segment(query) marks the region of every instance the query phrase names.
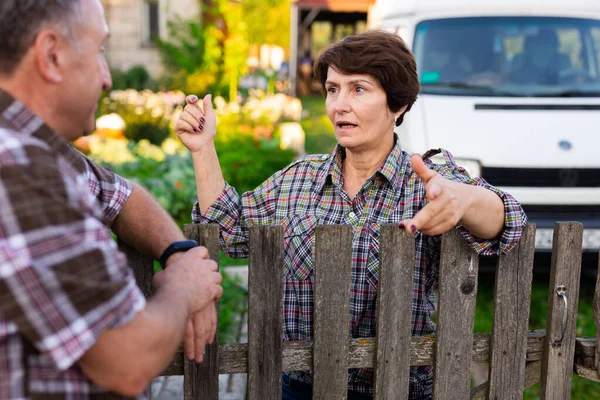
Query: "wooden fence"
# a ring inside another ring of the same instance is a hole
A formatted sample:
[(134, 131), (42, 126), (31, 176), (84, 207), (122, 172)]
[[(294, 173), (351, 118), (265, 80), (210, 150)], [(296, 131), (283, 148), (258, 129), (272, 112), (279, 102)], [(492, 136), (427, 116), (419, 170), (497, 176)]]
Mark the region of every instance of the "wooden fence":
[[(313, 399), (345, 399), (347, 390), (347, 369), (352, 368), (375, 368), (375, 399), (406, 399), (408, 395), (410, 366), (434, 365), (434, 399), (522, 399), (524, 390), (541, 380), (542, 399), (570, 399), (573, 369), (581, 376), (600, 382), (598, 373), (600, 350), (595, 338), (576, 339), (576, 325), (582, 252), (583, 225), (574, 221), (555, 225), (548, 300), (547, 330), (529, 331), (528, 325), (536, 226), (528, 225), (517, 248), (509, 254), (499, 257), (495, 278), (493, 333), (489, 334), (473, 334), (473, 327), (477, 287), (478, 259), (455, 230), (443, 235), (439, 277), (436, 336), (412, 337), (410, 333), (415, 246), (414, 239), (396, 225), (382, 226), (380, 240), (380, 267), (377, 338), (346, 339), (340, 334), (349, 332), (349, 320), (352, 232), (349, 226), (319, 226), (316, 232), (314, 342), (282, 342), (283, 229), (277, 226), (250, 228), (248, 343), (213, 344), (207, 347), (205, 361), (199, 364), (186, 360), (181, 350), (162, 375), (184, 375), (184, 399), (218, 400), (218, 374), (248, 373), (248, 399), (253, 400), (281, 400), (281, 372), (292, 370), (313, 370)], [(218, 259), (219, 235), (217, 226), (187, 225), (186, 235), (207, 247), (212, 258)], [(152, 260), (124, 247), (140, 285), (146, 296), (151, 296)], [(471, 362), (489, 362), (489, 381), (471, 389)], [(594, 298), (596, 324), (600, 330), (600, 277)]]

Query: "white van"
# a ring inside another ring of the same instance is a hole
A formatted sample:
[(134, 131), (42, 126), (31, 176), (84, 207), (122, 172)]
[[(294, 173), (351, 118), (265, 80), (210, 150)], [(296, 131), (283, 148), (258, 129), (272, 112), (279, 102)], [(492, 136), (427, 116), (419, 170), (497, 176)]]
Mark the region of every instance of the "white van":
[(416, 57), (422, 89), (417, 102), (398, 131), (404, 150), (422, 153), (428, 149), (441, 147), (449, 150), (471, 175), (482, 176), (489, 182), (514, 195), (522, 204), (531, 221), (537, 224), (536, 248), (540, 250), (551, 248), (553, 222), (561, 220), (584, 222), (584, 248), (596, 252), (600, 246), (600, 0), (377, 0), (369, 17), (369, 26), (389, 30), (401, 36), (412, 49)]

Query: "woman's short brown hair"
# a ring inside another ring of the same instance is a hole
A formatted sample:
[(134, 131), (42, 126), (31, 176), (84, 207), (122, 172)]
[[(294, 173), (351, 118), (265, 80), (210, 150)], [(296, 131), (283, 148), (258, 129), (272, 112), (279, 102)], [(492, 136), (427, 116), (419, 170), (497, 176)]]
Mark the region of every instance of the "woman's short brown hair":
[[(401, 38), (394, 34), (380, 30), (371, 30), (359, 34), (347, 36), (323, 52), (315, 62), (314, 69), (316, 78), (321, 84), (324, 90), (329, 66), (342, 74), (365, 74), (373, 76), (378, 80), (386, 94), (388, 107), (392, 112), (396, 112), (406, 105), (408, 112), (416, 100), (419, 90), (419, 83), (414, 56)], [(403, 115), (396, 122), (397, 127), (403, 121)]]

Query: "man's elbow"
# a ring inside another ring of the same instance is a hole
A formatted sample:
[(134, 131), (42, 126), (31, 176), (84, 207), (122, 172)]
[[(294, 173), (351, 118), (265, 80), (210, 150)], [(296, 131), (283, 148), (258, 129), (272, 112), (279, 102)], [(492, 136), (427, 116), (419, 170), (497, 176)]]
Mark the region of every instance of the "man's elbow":
[(116, 378), (114, 382), (113, 387), (108, 389), (114, 392), (123, 396), (130, 397), (136, 397), (142, 394), (147, 388), (150, 385), (152, 377), (148, 377), (140, 376), (140, 374), (134, 373), (132, 374), (125, 374), (127, 375), (120, 378)]
[(150, 384), (154, 376), (138, 364), (134, 367), (125, 369), (121, 368), (116, 368), (106, 373), (96, 373), (93, 371), (84, 371), (89, 379), (97, 385), (111, 392), (127, 397), (136, 397), (143, 393)]

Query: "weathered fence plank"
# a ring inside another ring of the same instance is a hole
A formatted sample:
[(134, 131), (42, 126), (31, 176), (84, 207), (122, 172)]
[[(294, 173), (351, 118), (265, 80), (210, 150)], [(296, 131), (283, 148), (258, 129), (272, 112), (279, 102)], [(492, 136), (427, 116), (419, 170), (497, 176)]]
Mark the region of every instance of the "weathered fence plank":
[(433, 391), (433, 399), (466, 399), (470, 397), (470, 372), (475, 304), (477, 289), (478, 257), (468, 246), (461, 236), (457, 229), (444, 233), (442, 240), (439, 279), (439, 297), (437, 338), (435, 348), (435, 359)]
[[(202, 363), (198, 363), (185, 359), (184, 364), (184, 400), (218, 400), (219, 391), (218, 374), (219, 369), (218, 350), (218, 337), (215, 337), (213, 343), (207, 346), (205, 355)], [(188, 238), (195, 240), (201, 245), (205, 246), (208, 250), (210, 258), (218, 262), (219, 258), (219, 229), (217, 225), (186, 225), (184, 228), (185, 233)]]
[(377, 352), (375, 376), (375, 394), (374, 398), (378, 400), (408, 398), (410, 367), (410, 349), (414, 267), (415, 259), (415, 239), (397, 225), (387, 225), (381, 227), (380, 244), (380, 265), (378, 289), (378, 299)]
[[(231, 343), (219, 345), (219, 374), (227, 374), (248, 373), (248, 345), (244, 343)], [(311, 370), (313, 365), (312, 360), (313, 354), (312, 347), (313, 341), (303, 341), (299, 342), (282, 342), (282, 371), (299, 370)], [(364, 339), (350, 339), (349, 345), (348, 368), (374, 368), (375, 362), (376, 343), (374, 337)], [(435, 341), (435, 336), (423, 336), (421, 337), (411, 337), (410, 350), (411, 355), (410, 366), (422, 366), (434, 364), (433, 353)], [(473, 339), (472, 350), (472, 362), (489, 362), (491, 334), (476, 334)], [(527, 350), (527, 362), (541, 360), (545, 336), (545, 330), (539, 330), (528, 333)], [(160, 375), (183, 375), (183, 354), (181, 350), (176, 354), (172, 364)]]
[[(141, 253), (120, 240), (117, 240), (119, 250), (125, 254), (127, 258), (129, 267), (133, 270), (137, 285), (145, 297), (147, 298), (151, 297), (154, 292), (153, 282), (154, 268), (154, 261), (152, 257)], [(150, 397), (152, 395), (150, 386), (148, 389)]]
[(510, 254), (500, 256), (496, 273), (492, 346), (490, 365), (489, 392), (489, 399), (523, 399), (527, 337), (535, 245), (535, 225), (529, 224), (525, 229), (518, 245)]
[(250, 400), (280, 400), (282, 396), (281, 376), (282, 372), (282, 301), (283, 279), (283, 230), (281, 226), (271, 226), (267, 227), (254, 227), (250, 228), (249, 247), (249, 267), (248, 330), (248, 395)]
[(600, 375), (595, 367), (596, 351), (596, 338), (583, 337), (585, 338), (576, 338), (575, 361), (575, 372), (580, 376), (596, 382), (600, 382)]
[[(548, 334), (543, 331), (527, 332), (528, 306), (531, 289), (534, 226), (528, 226), (518, 247), (513, 253), (500, 258), (496, 280), (494, 334), (472, 334), (477, 281), (478, 259), (455, 231), (445, 234), (442, 241), (437, 336), (410, 337), (414, 239), (400, 232), (397, 226), (383, 226), (381, 233), (381, 256), (377, 338), (348, 339), (352, 233), (349, 226), (318, 227), (316, 232), (314, 342), (281, 342), (281, 305), (283, 252), (281, 227), (253, 228), (250, 239), (250, 289), (249, 344), (214, 344), (207, 347), (204, 363), (199, 364), (185, 360), (181, 348), (163, 375), (184, 375), (184, 399), (218, 400), (218, 373), (249, 373), (249, 399), (277, 399), (281, 398), (281, 372), (291, 370), (314, 370), (313, 395), (315, 399), (347, 399), (347, 369), (352, 368), (375, 368), (375, 399), (406, 398), (408, 389), (409, 366), (434, 365), (434, 399), (459, 398), (521, 398), (524, 389), (542, 379), (542, 399), (569, 399), (574, 355), (577, 354), (576, 372), (587, 379), (600, 381), (597, 369), (600, 363), (600, 266), (594, 302), (597, 338), (578, 338), (576, 351), (575, 327), (578, 302), (583, 226), (579, 223), (557, 223), (555, 227), (549, 295)], [(153, 260), (119, 242), (120, 249), (125, 252), (142, 292), (148, 297), (152, 295)], [(218, 260), (219, 238), (218, 226), (187, 225), (185, 229), (186, 235), (207, 247), (212, 258)], [(470, 362), (490, 362), (490, 381), (470, 391)], [(559, 286), (568, 296), (564, 335), (562, 325), (564, 301), (557, 293)]]
[[(576, 334), (576, 325), (578, 305), (580, 275), (582, 256), (582, 246), (583, 224), (575, 222), (560, 222), (555, 224), (553, 239), (553, 248), (551, 266), (548, 302), (547, 333), (542, 366), (541, 399), (570, 399)], [(563, 303), (563, 298), (556, 293), (559, 288), (564, 288), (567, 298), (567, 304)], [(563, 314), (566, 305), (567, 315)]]
[(584, 337), (576, 339), (575, 356), (575, 363), (583, 366), (587, 368), (595, 368), (596, 339), (597, 338)]
[(315, 282), (314, 290), (315, 298), (314, 313), (313, 400), (343, 400), (347, 399), (348, 350), (350, 303), (350, 286), (352, 262), (352, 254), (349, 250), (352, 244), (352, 232), (349, 226), (317, 226), (316, 231)]
[(128, 264), (133, 271), (135, 276), (137, 285), (147, 299), (154, 293), (154, 288), (152, 283), (153, 279), (154, 271), (153, 267), (154, 261), (151, 256), (144, 255), (123, 242), (119, 240), (118, 243), (119, 250), (123, 252), (127, 256)]
[[(540, 381), (541, 375), (541, 361), (535, 361), (527, 363), (524, 369), (523, 389), (521, 390), (523, 391), (529, 388)], [(489, 388), (489, 381), (480, 385), (472, 390), (471, 395), (471, 400), (485, 400), (489, 399), (496, 400), (500, 400), (504, 398), (500, 397), (494, 397), (488, 396)]]

